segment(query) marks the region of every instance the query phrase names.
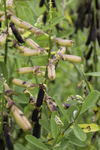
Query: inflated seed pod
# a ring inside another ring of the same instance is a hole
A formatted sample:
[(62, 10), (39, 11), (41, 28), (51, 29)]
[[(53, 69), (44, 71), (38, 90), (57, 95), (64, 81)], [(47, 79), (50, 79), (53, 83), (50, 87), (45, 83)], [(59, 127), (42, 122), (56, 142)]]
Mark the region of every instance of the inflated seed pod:
[(6, 43), (7, 35), (8, 33), (5, 31), (3, 31), (0, 36), (0, 46), (1, 46)]
[(46, 24), (47, 18), (47, 14), (48, 14), (45, 10), (43, 17), (43, 23)]
[(22, 52), (22, 51), (26, 50), (30, 50), (30, 49), (24, 46), (19, 44), (18, 41), (14, 40), (12, 40), (12, 46), (16, 48)]
[(43, 101), (45, 90), (46, 88), (44, 84), (39, 84), (39, 90), (36, 103), (36, 106), (39, 107), (41, 106)]
[(18, 41), (18, 42), (23, 43), (25, 43), (24, 40), (19, 32), (15, 26), (16, 25), (12, 22), (10, 22), (9, 26), (10, 26), (14, 35)]
[(55, 73), (55, 65), (51, 62), (50, 61), (47, 65), (48, 73), (48, 77), (52, 82), (54, 80), (56, 76)]
[(39, 138), (40, 130), (40, 124), (37, 122), (36, 122), (33, 129), (33, 136), (36, 136), (34, 137)]
[(33, 74), (40, 78), (45, 76), (45, 72), (44, 71), (40, 71), (36, 73), (37, 74), (31, 73)]
[(4, 142), (0, 136), (0, 150), (5, 150), (5, 146)]
[(50, 98), (46, 101), (48, 107), (51, 112), (58, 111), (59, 112), (56, 106), (52, 101)]
[(22, 20), (18, 18), (11, 13), (9, 14), (8, 12), (8, 17), (7, 15), (8, 19), (9, 19), (16, 25), (21, 28), (22, 28), (22, 23), (21, 25)]
[(6, 13), (4, 11), (0, 11), (0, 16), (4, 15)]
[(32, 40), (32, 39), (28, 38), (29, 39), (26, 39), (27, 46), (28, 45), (33, 49), (41, 48), (40, 47), (37, 43)]
[[(61, 47), (57, 52), (58, 53), (64, 54), (66, 52), (66, 48), (65, 47)], [(57, 59), (57, 54), (55, 54), (53, 58), (53, 59)]]
[(24, 89), (23, 91), (24, 95), (25, 93), (29, 93), (30, 97), (30, 102), (31, 104), (35, 104), (36, 102), (36, 100), (33, 96), (28, 90)]
[(71, 105), (72, 104), (63, 103), (62, 104), (64, 108), (64, 109), (68, 109)]
[(26, 57), (30, 56), (33, 56), (38, 55), (36, 56), (41, 55), (43, 55), (44, 51), (44, 48), (38, 48), (40, 49), (27, 50), (22, 51), (23, 56), (28, 56)]
[(59, 38), (54, 38), (54, 41), (56, 45), (60, 45), (68, 47), (71, 47), (72, 46), (74, 42), (72, 40), (68, 40)]
[(96, 5), (96, 9), (100, 10), (99, 9), (99, 4), (98, 0), (95, 0)]
[(6, 0), (6, 8), (9, 10), (13, 8), (13, 0)]
[(30, 24), (25, 21), (22, 21), (21, 23), (21, 27), (25, 29), (30, 31), (31, 32), (35, 33), (37, 29), (37, 28), (34, 27)]
[(42, 7), (44, 5), (45, 1), (46, 0), (40, 0), (39, 7)]
[(22, 80), (14, 78), (13, 80), (12, 78), (12, 83), (18, 86), (27, 88), (31, 90), (32, 90), (37, 86), (33, 83), (28, 83)]
[(62, 54), (58, 54), (61, 60), (62, 59), (64, 61), (68, 61), (74, 63), (80, 63), (83, 59), (81, 57), (73, 55)]
[(20, 28), (18, 27), (19, 34), (20, 32), (21, 34), (24, 33), (24, 29), (22, 28)]
[(5, 91), (5, 95), (9, 97), (9, 96), (16, 95), (18, 94), (16, 93), (5, 83), (4, 82)]
[(90, 11), (91, 5), (92, 0), (87, 0), (89, 1), (86, 1), (84, 13), (86, 14)]
[(9, 110), (10, 109), (11, 112), (17, 122), (21, 127), (24, 131), (32, 130), (31, 129), (31, 124), (30, 123), (24, 115), (23, 113), (16, 105), (10, 98), (6, 97), (5, 97), (8, 102), (6, 106)]
[(20, 74), (30, 73), (34, 73), (32, 74), (36, 73), (34, 74), (38, 73), (41, 67), (42, 66), (35, 66), (33, 67), (26, 67), (20, 68), (16, 71)]
[(5, 15), (4, 15), (0, 17), (0, 22), (5, 22)]
[(38, 114), (39, 112), (37, 108), (35, 108), (32, 113), (32, 121), (37, 122), (38, 120)]

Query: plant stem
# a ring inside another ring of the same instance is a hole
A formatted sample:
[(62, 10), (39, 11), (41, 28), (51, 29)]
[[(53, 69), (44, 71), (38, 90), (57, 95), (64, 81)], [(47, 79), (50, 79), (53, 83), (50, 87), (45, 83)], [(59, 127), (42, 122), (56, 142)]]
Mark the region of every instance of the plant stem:
[[(5, 53), (4, 62), (6, 65), (7, 61), (7, 57), (8, 45), (8, 40), (6, 39), (5, 49)], [(6, 9), (6, 0), (4, 0), (4, 8), (5, 14), (6, 22), (7, 32), (8, 30), (8, 22)]]

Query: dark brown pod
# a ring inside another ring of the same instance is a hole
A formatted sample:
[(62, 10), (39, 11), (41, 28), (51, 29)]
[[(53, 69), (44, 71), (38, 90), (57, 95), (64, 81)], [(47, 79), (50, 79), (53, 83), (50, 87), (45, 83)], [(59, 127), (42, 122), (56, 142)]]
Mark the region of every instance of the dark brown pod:
[(97, 13), (96, 18), (96, 26), (98, 30), (99, 28), (99, 17)]
[(38, 120), (38, 109), (36, 107), (33, 111), (32, 116), (32, 121), (37, 122)]
[(59, 26), (59, 24), (55, 24), (57, 25), (55, 26), (58, 32), (61, 31), (65, 30), (65, 28)]
[(97, 37), (97, 38), (99, 46), (100, 46), (100, 34), (98, 32)]
[(42, 7), (44, 5), (45, 1), (46, 0), (40, 0), (39, 7)]
[(89, 14), (88, 15), (88, 16), (86, 20), (86, 24), (85, 26), (87, 29), (90, 25), (93, 17), (93, 14), (91, 10)]
[(97, 35), (97, 31), (95, 26), (94, 24), (91, 28), (91, 34), (90, 32), (91, 36), (90, 34), (91, 40), (91, 41), (95, 41)]
[(19, 32), (15, 26), (15, 25), (12, 21), (9, 25), (11, 28), (14, 35), (18, 41), (18, 42), (23, 43), (25, 43), (24, 40)]
[(63, 103), (62, 104), (64, 108), (64, 109), (68, 109), (71, 105), (72, 104)]
[(43, 17), (43, 23), (46, 24), (47, 18), (47, 14), (48, 14), (45, 10)]
[(57, 10), (57, 6), (56, 5), (55, 0), (52, 0), (52, 7), (56, 7), (56, 11)]
[(97, 131), (93, 133), (91, 140), (91, 145), (93, 145), (96, 139), (96, 136), (98, 132)]
[(4, 134), (4, 138), (6, 146), (8, 149), (9, 150), (14, 150), (13, 144), (11, 140), (11, 138), (9, 134), (5, 132)]
[(4, 142), (1, 138), (0, 136), (0, 150), (5, 150), (5, 146)]
[(83, 7), (83, 4), (82, 1), (78, 7), (76, 12), (79, 13), (82, 11)]
[(91, 56), (93, 48), (92, 46), (91, 46), (89, 51), (87, 55), (86, 56), (86, 60), (89, 60)]
[(96, 9), (99, 9), (99, 4), (98, 0), (95, 0)]
[(85, 14), (89, 13), (91, 5), (92, 0), (87, 0), (85, 6), (84, 14), (85, 12)]
[(37, 122), (36, 122), (33, 129), (33, 136), (36, 136), (34, 137), (39, 138), (40, 130), (40, 124)]
[(39, 107), (41, 106), (43, 101), (44, 95), (44, 90), (41, 88), (40, 87), (39, 91), (36, 103), (36, 106)]

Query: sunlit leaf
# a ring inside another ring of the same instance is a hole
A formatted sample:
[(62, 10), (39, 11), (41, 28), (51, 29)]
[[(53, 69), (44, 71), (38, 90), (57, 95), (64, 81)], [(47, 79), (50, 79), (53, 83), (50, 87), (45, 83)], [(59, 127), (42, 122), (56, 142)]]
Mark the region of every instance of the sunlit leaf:
[(93, 72), (89, 73), (85, 73), (85, 75), (90, 76), (100, 76), (100, 72)]
[(42, 119), (39, 119), (40, 126), (41, 124), (43, 128), (50, 132), (51, 132), (50, 125), (48, 124), (49, 123)]

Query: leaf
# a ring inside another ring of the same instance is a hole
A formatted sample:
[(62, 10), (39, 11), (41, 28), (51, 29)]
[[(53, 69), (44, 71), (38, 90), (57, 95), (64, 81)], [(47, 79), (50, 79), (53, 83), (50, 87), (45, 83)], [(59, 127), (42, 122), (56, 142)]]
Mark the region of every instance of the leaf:
[(24, 146), (18, 143), (14, 145), (14, 150), (27, 150)]
[(72, 105), (72, 107), (71, 105), (67, 111), (67, 114), (71, 122), (75, 117), (74, 114), (75, 111), (78, 111), (78, 107), (76, 105)]
[(85, 132), (75, 123), (73, 125), (73, 131), (76, 137), (82, 141), (85, 141), (87, 137)]
[(19, 95), (13, 95), (13, 98), (19, 103), (25, 104), (29, 103), (29, 97), (28, 93), (24, 94), (20, 93), (16, 93)]
[(5, 62), (4, 64), (1, 60), (0, 62), (0, 74), (3, 74), (3, 76), (7, 81), (8, 79), (8, 73), (7, 68), (5, 64)]
[[(52, 20), (51, 27), (52, 27), (58, 23), (66, 17), (64, 16), (59, 16), (53, 19)], [(49, 24), (45, 26), (42, 30), (45, 31), (49, 29)]]
[(49, 126), (48, 122), (44, 121), (46, 120), (40, 119), (39, 120), (40, 125), (42, 125), (44, 129), (45, 129), (50, 132), (51, 132), (50, 125)]
[(31, 135), (26, 135), (25, 137), (28, 141), (30, 143), (36, 146), (37, 147), (42, 148), (40, 149), (47, 150), (48, 149), (40, 140), (35, 137)]
[(71, 25), (73, 25), (72, 19), (71, 18), (67, 11), (65, 11), (65, 14), (66, 18), (70, 24)]
[(68, 122), (70, 122), (69, 116), (67, 114), (62, 105), (60, 101), (56, 98), (57, 99), (54, 99), (62, 113)]
[(77, 146), (84, 147), (86, 146), (85, 142), (78, 139), (73, 133), (72, 131), (69, 136), (69, 143), (73, 144)]
[(100, 72), (93, 72), (89, 73), (85, 73), (85, 75), (90, 76), (100, 76)]
[(22, 9), (26, 18), (26, 20), (28, 23), (33, 25), (33, 15), (31, 11), (28, 7), (24, 6), (22, 6)]
[(83, 104), (82, 105), (81, 113), (85, 112), (85, 111), (91, 107), (98, 99), (100, 94), (99, 93), (99, 92), (95, 90), (91, 92), (86, 98)]
[(83, 130), (84, 132), (89, 133), (87, 132), (92, 132), (99, 131), (100, 129), (100, 127), (96, 124), (78, 124)]
[(57, 115), (58, 117), (58, 112), (56, 111), (54, 111), (51, 116), (51, 130), (53, 138), (55, 139), (57, 135), (58, 131), (58, 126), (55, 121), (55, 116)]

